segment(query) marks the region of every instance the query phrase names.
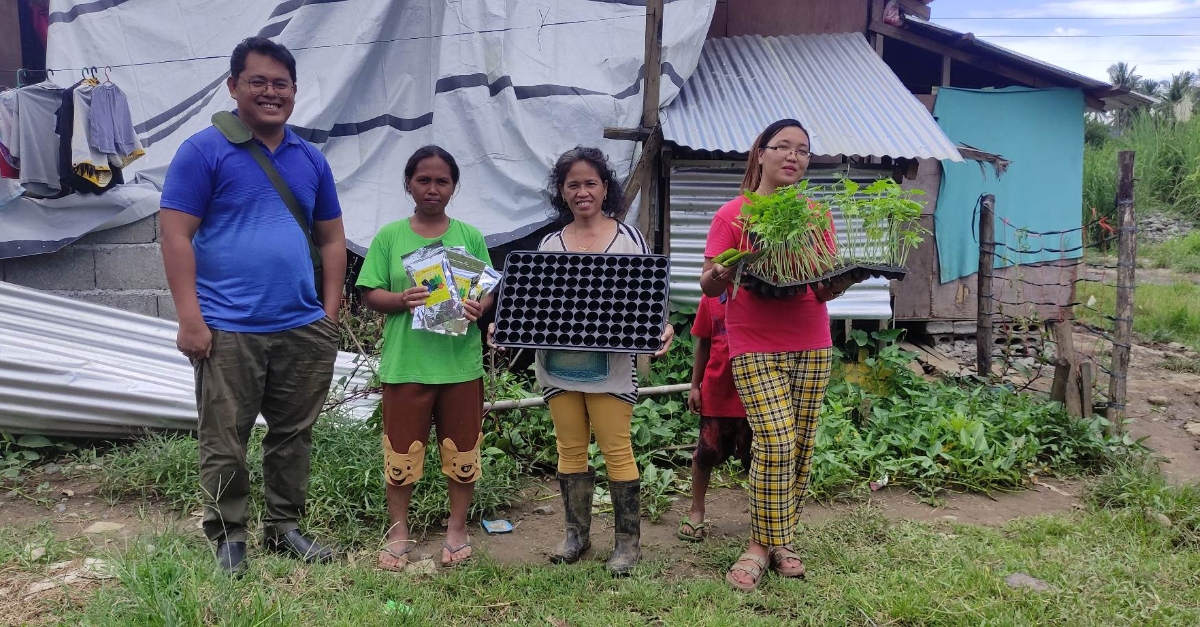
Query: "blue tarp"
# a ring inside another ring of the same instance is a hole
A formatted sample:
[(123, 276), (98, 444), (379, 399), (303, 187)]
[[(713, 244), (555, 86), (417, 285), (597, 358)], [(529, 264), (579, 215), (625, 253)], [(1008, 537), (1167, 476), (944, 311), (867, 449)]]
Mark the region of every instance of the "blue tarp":
[(942, 284), (977, 272), (979, 251), (975, 210), (980, 194), (993, 194), (996, 198), (996, 267), (1081, 257), (1082, 191), (1085, 101), (1081, 91), (1065, 89), (1032, 89), (1018, 87), (993, 90), (939, 89), (933, 116), (952, 141), (1005, 157), (1012, 162), (1005, 174), (998, 180), (992, 165), (984, 164), (982, 175), (978, 161), (942, 162), (944, 174), (934, 217)]

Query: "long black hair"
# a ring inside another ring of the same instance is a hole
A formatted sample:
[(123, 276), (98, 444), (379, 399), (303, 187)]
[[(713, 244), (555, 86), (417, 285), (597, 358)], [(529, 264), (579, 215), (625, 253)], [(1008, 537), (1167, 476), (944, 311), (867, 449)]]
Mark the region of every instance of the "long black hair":
[(811, 141), (811, 136), (799, 121), (792, 119), (782, 119), (768, 125), (759, 135), (751, 147), (746, 170), (742, 183), (742, 190), (753, 192), (757, 190), (761, 182), (762, 177), (761, 166), (761, 157), (767, 146), (774, 137), (785, 128), (794, 127), (804, 132), (805, 136)]
[(418, 149), (411, 155), (406, 164), (403, 172), (404, 176), (404, 182), (407, 190), (407, 185), (414, 175), (416, 168), (420, 162), (427, 158), (436, 157), (442, 159), (449, 167), (452, 181), (457, 188), (459, 182), (460, 172), (459, 166), (454, 158), (449, 152), (437, 145), (426, 145)]
[(551, 171), (546, 190), (551, 206), (551, 215), (561, 223), (569, 223), (574, 220), (569, 205), (562, 194), (562, 189), (571, 168), (578, 162), (586, 162), (596, 170), (602, 182), (607, 184), (607, 192), (600, 208), (603, 214), (618, 220), (622, 219), (624, 194), (623, 189), (604, 153), (599, 148), (578, 146), (560, 155)]

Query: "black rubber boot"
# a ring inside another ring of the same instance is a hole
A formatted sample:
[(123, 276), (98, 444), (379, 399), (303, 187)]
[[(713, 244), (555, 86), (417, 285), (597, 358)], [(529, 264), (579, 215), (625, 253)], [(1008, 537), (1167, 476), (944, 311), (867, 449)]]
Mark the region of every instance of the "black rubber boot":
[(611, 499), (615, 516), (615, 543), (613, 552), (606, 565), (615, 577), (627, 575), (638, 562), (640, 557), (640, 479), (631, 481), (616, 481), (610, 482)]
[(565, 537), (550, 554), (550, 561), (555, 564), (566, 563), (575, 563), (590, 547), (590, 532), (593, 496), (595, 481), (595, 473), (590, 471), (584, 473), (558, 474), (563, 503), (566, 526)]

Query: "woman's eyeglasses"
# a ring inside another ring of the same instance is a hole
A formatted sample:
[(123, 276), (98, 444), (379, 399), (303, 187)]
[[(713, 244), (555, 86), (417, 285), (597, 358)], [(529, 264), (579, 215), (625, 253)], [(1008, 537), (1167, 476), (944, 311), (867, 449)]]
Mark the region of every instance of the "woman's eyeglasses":
[(786, 146), (777, 145), (775, 146), (766, 146), (765, 148), (776, 152), (785, 157), (789, 154), (793, 154), (798, 158), (807, 158), (811, 156), (811, 154), (808, 149), (802, 148), (790, 148)]

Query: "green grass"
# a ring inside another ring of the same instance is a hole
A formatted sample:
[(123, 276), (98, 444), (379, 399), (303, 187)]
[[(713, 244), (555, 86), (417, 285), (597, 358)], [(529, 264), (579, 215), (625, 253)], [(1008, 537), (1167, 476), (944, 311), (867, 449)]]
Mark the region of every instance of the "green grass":
[(1084, 149), (1084, 223), (1091, 221), (1093, 207), (1102, 215), (1110, 215), (1115, 205), (1117, 170), (1117, 152), (1124, 150), (1136, 151), (1135, 170), (1137, 204), (1139, 208), (1167, 208), (1195, 219), (1200, 217), (1200, 117), (1195, 117), (1187, 123), (1173, 124), (1145, 115), (1138, 115), (1121, 135), (1111, 138), (1099, 145), (1089, 144)]
[[(171, 534), (148, 535), (106, 555), (117, 567), (118, 580), (93, 593), (85, 603), (46, 607), (46, 622), (92, 625), (471, 625), (492, 624), (597, 626), (630, 625), (1134, 625), (1194, 625), (1200, 623), (1200, 550), (1185, 534), (1195, 532), (1195, 512), (1200, 511), (1200, 486), (1171, 487), (1146, 468), (1131, 464), (1094, 488), (1087, 511), (1018, 520), (999, 528), (889, 521), (869, 505), (829, 522), (805, 526), (796, 544), (809, 568), (804, 581), (768, 576), (756, 594), (732, 592), (721, 578), (742, 547), (740, 539), (717, 540), (689, 548), (691, 568), (676, 571), (651, 547), (633, 577), (613, 580), (595, 559), (571, 566), (542, 565), (537, 555), (525, 566), (498, 565), (482, 553), (473, 564), (428, 576), (400, 575), (374, 570), (369, 559), (307, 568), (283, 559), (253, 553), (250, 573), (234, 582), (214, 573), (211, 554), (199, 539)], [(1011, 588), (1003, 580), (1013, 573), (1026, 573), (1052, 586), (1045, 593)], [(1176, 523), (1166, 528), (1144, 513), (1161, 507)]]
[[(1193, 283), (1180, 281), (1170, 285), (1139, 284), (1135, 291), (1134, 332), (1141, 337), (1152, 342), (1179, 342), (1200, 349), (1200, 297), (1200, 287)], [(1104, 317), (1100, 312), (1115, 312), (1116, 288), (1095, 283), (1083, 282), (1077, 286), (1077, 300), (1086, 303), (1093, 303), (1088, 307), (1077, 307), (1076, 312), (1082, 321), (1107, 330), (1112, 327), (1112, 321)]]
[(1200, 231), (1195, 231), (1184, 237), (1171, 239), (1159, 244), (1143, 243), (1138, 246), (1138, 257), (1140, 262), (1149, 262), (1150, 267), (1159, 268), (1168, 268), (1177, 272), (1192, 273), (1200, 273)]

